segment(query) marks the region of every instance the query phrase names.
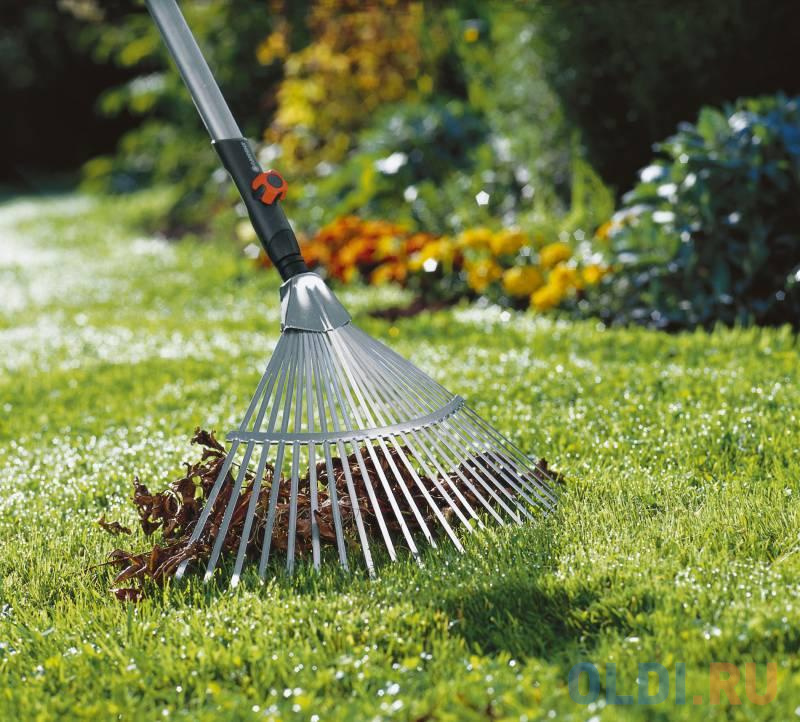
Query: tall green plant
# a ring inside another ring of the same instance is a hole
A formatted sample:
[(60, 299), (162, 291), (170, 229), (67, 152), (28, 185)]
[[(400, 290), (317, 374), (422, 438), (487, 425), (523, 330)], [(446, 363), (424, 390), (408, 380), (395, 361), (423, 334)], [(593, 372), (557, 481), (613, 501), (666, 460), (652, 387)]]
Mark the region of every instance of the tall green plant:
[(640, 173), (641, 181), (625, 198), (623, 208), (615, 215), (609, 230), (610, 241), (619, 269), (597, 300), (601, 309), (619, 321), (640, 320), (672, 328), (712, 325), (716, 322), (800, 325), (800, 99), (779, 96), (742, 100), (721, 110), (704, 108), (695, 125), (683, 124), (678, 133), (656, 147), (663, 155)]

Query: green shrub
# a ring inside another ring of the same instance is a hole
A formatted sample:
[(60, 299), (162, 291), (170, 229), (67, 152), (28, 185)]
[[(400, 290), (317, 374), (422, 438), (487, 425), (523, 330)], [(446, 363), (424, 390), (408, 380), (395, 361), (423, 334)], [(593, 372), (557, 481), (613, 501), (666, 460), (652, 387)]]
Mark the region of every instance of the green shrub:
[[(96, 158), (84, 167), (84, 182), (87, 189), (127, 192), (155, 183), (170, 184), (177, 200), (166, 219), (153, 219), (169, 232), (181, 233), (187, 229), (199, 230), (206, 227), (210, 215), (219, 208), (230, 208), (235, 195), (224, 174), (218, 174), (219, 163), (187, 90), (180, 79), (152, 20), (144, 8), (126, 6), (125, 10), (108, 15), (101, 21), (87, 25), (84, 32), (93, 43), (96, 61), (118, 65), (137, 75), (129, 81), (106, 92), (100, 102), (100, 110), (111, 118), (121, 113), (140, 117), (141, 123), (123, 137), (114, 155)], [(259, 65), (256, 58), (258, 45), (272, 29), (271, 15), (262, 4), (235, 0), (208, 0), (203, 2), (184, 2), (181, 7), (244, 133), (253, 136), (260, 135), (270, 116), (274, 88), (281, 75), (280, 67)]]
[[(436, 24), (447, 37), (449, 72), (447, 81), (437, 79), (437, 92), (424, 103), (404, 103), (384, 108), (358, 136), (347, 159), (336, 166), (321, 164), (324, 177), (309, 179), (293, 204), (296, 218), (306, 229), (314, 228), (336, 216), (350, 214), (401, 221), (435, 233), (457, 233), (469, 227), (506, 225), (530, 229), (583, 230), (588, 234), (613, 211), (613, 199), (586, 160), (578, 137), (566, 124), (557, 98), (547, 84), (537, 42), (536, 13), (529, 8), (492, 4), (475, 9), (447, 9), (436, 15)], [(488, 203), (480, 206), (475, 198), (482, 190), (488, 194)], [(453, 76), (460, 81), (453, 87)]]
[[(368, 129), (359, 134), (349, 158), (339, 166), (323, 164), (321, 178), (309, 180), (292, 204), (302, 226), (311, 227), (334, 217), (355, 213), (372, 218), (388, 218), (409, 222), (413, 225), (430, 225), (432, 231), (448, 228), (447, 218), (455, 209), (442, 200), (441, 186), (451, 174), (460, 170), (471, 174), (475, 164), (475, 150), (483, 143), (488, 131), (485, 120), (463, 103), (453, 101), (407, 104), (386, 108)], [(459, 205), (465, 202), (462, 196)]]
[(656, 147), (664, 156), (640, 172), (641, 182), (624, 198), (624, 205), (610, 225), (609, 238), (619, 267), (597, 303), (618, 320), (646, 320), (656, 325), (673, 328), (713, 325), (717, 320), (725, 323), (796, 324), (800, 321), (800, 99), (778, 96), (739, 101), (723, 110), (703, 108), (696, 125), (682, 124), (678, 133)]

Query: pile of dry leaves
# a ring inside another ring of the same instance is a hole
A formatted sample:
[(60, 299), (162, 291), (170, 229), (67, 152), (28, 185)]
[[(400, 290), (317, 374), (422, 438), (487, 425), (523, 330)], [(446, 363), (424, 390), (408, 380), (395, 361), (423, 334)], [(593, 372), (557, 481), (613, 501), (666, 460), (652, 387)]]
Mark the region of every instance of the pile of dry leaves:
[[(212, 433), (197, 428), (191, 442), (202, 447), (202, 457), (194, 464), (186, 464), (186, 473), (161, 492), (153, 493), (135, 477), (133, 499), (141, 527), (147, 537), (160, 532), (161, 542), (142, 552), (127, 551), (119, 548), (111, 552), (106, 563), (119, 568), (112, 591), (120, 601), (136, 601), (142, 597), (146, 579), (161, 582), (175, 574), (177, 568), (184, 560), (199, 561), (207, 560), (234, 487), (231, 471), (213, 504), (209, 518), (200, 537), (193, 543), (190, 538), (225, 459), (226, 451)], [(377, 537), (380, 531), (359, 462), (353, 454), (344, 459), (333, 457), (332, 469), (345, 542), (352, 547), (358, 543), (352, 497), (348, 492), (344, 463), (349, 467), (357, 504), (368, 536)], [(323, 461), (315, 468), (318, 485), (318, 508), (316, 512), (320, 543), (334, 546), (336, 542), (327, 466)], [(267, 464), (256, 504), (255, 522), (252, 526), (246, 548), (248, 556), (257, 557), (261, 552), (270, 493), (274, 478), (274, 468)], [(310, 479), (308, 474), (299, 482), (295, 548), (297, 556), (310, 552), (312, 537)], [(230, 522), (222, 553), (236, 553), (240, 544), (247, 510), (253, 491), (253, 474), (248, 470)], [(281, 475), (278, 480), (278, 496), (271, 548), (285, 552), (288, 544), (289, 485)], [(429, 505), (395, 449), (389, 455), (415, 505), (429, 529), (440, 528)], [(361, 458), (386, 526), (393, 536), (399, 535), (401, 528), (385, 494), (377, 493), (381, 486), (380, 477), (369, 453), (362, 451)], [(420, 530), (420, 525), (385, 457), (381, 456), (381, 465), (408, 528), (412, 534)], [(440, 509), (453, 513), (429, 477), (419, 475), (420, 482)], [(480, 507), (478, 500), (455, 474), (450, 480), (474, 509)], [(97, 523), (112, 535), (131, 534), (131, 530), (117, 522), (108, 522), (102, 516)], [(549, 469), (542, 458), (537, 466), (543, 480), (560, 483), (561, 477)]]

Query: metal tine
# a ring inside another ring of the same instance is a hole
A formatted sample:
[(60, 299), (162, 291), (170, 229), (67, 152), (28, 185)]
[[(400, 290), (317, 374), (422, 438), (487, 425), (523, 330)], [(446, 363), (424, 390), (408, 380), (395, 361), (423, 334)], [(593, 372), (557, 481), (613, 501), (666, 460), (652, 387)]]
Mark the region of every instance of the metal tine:
[[(343, 534), (342, 522), (334, 476), (330, 446), (329, 442), (323, 442), (322, 447), (326, 465), (328, 484), (328, 493), (330, 498), (338, 551), (341, 565), (345, 570), (349, 568)], [(328, 430), (326, 409), (323, 399), (323, 379), (318, 362), (315, 337), (307, 337), (312, 365), (321, 431), (326, 434)], [(368, 558), (368, 568), (371, 564), (371, 558)]]
[[(334, 352), (331, 356), (341, 375), (343, 369), (344, 373), (350, 384), (344, 384), (345, 392), (357, 426), (363, 428), (367, 425), (376, 427), (376, 422), (354, 375), (354, 369), (345, 359), (346, 350), (341, 343), (338, 335), (335, 330), (331, 335), (331, 340)], [(419, 562), (419, 551), (404, 518), (385, 473), (376, 453), (373, 444), (368, 441), (365, 446), (391, 506), (409, 549)], [(363, 420), (348, 388), (352, 387), (366, 418)], [(358, 454), (359, 465), (366, 482), (366, 467), (361, 464), (361, 454)], [(408, 491), (403, 484), (399, 482), (408, 497)], [(415, 510), (420, 519), (419, 510)]]
[[(348, 408), (352, 412), (355, 408), (347, 383), (343, 383), (344, 378), (337, 374), (338, 368), (335, 364), (336, 360), (332, 337), (337, 331), (331, 331), (326, 335), (327, 351), (322, 357), (328, 368), (329, 373), (339, 404), (345, 426), (349, 428), (353, 427)], [(390, 535), (387, 528), (379, 505), (357, 441), (350, 441), (370, 502), (373, 507), (385, 545), (392, 561), (396, 560), (396, 552)], [(342, 455), (342, 459), (347, 479), (350, 473), (349, 467), (346, 463), (346, 456)], [(340, 454), (344, 447), (343, 442), (338, 442)], [(366, 444), (367, 448), (371, 449), (371, 444)], [(354, 496), (354, 501), (358, 500)]]
[[(420, 396), (420, 392), (409, 384), (396, 369), (391, 368), (389, 360), (382, 357), (375, 351), (372, 358), (379, 364), (375, 368), (376, 373), (386, 382), (384, 389), (391, 393), (397, 403), (405, 407), (409, 413), (414, 414), (415, 410), (409, 406), (404, 396), (397, 392), (394, 388), (398, 382), (405, 387), (407, 392), (422, 399), (423, 409), (434, 410), (436, 407)], [(449, 457), (442, 451), (442, 447), (428, 429), (422, 428), (413, 435), (418, 438), (437, 470), (477, 521), (482, 523), (457, 486), (453, 484), (449, 474), (443, 470), (436, 455), (429, 448), (421, 437), (423, 436), (436, 448), (439, 455), (445, 460)], [(456, 453), (454, 459), (446, 463), (452, 464), (453, 472), (463, 481), (485, 508), (495, 519), (498, 523), (503, 524), (504, 520), (475, 487), (464, 475), (459, 467), (461, 460)], [(387, 372), (395, 375), (386, 377)], [(383, 372), (379, 366), (384, 366)]]
[[(327, 339), (324, 341), (315, 335), (313, 340), (317, 347), (318, 353), (314, 356), (320, 367), (324, 367), (324, 373), (321, 377), (324, 381), (328, 408), (331, 418), (331, 423), (335, 432), (341, 431), (336, 410), (336, 401), (338, 396), (340, 408), (344, 407), (337, 381), (333, 375), (329, 361), (330, 352)], [(347, 455), (342, 441), (337, 441), (336, 445), (342, 464), (349, 496), (351, 500), (352, 509), (369, 576), (374, 578), (375, 574), (374, 565), (359, 506), (349, 466), (347, 462)], [(330, 444), (325, 444), (327, 466), (329, 478), (329, 485), (335, 485), (332, 467)], [(390, 554), (394, 552), (391, 547)], [(378, 508), (377, 514), (381, 514)]]
[[(513, 471), (509, 474), (499, 457), (494, 456), (492, 445), (486, 445), (485, 441), (461, 418), (462, 414), (459, 412), (443, 422), (444, 427), (449, 429), (451, 435), (454, 439), (456, 434), (469, 447), (474, 448), (478, 454), (473, 461), (484, 468), (491, 467), (495, 473), (500, 474), (516, 493), (520, 495), (529, 504), (535, 508), (541, 503), (529, 497), (529, 491), (523, 479)], [(518, 503), (520, 501), (506, 491), (504, 493), (518, 504), (525, 515), (532, 519), (532, 516), (524, 505)], [(502, 485), (498, 486), (503, 489)]]
[[(452, 419), (452, 424), (471, 437), (473, 445), (480, 446), (481, 442), (488, 444), (487, 448), (483, 449), (482, 454), (483, 458), (494, 467), (518, 493), (530, 504), (535, 507), (547, 506), (547, 501), (539, 488), (531, 484), (519, 471), (515, 464), (508, 463), (513, 460), (501, 457), (497, 452), (496, 442), (486, 435), (466, 418), (461, 418), (461, 413)], [(536, 499), (530, 498), (530, 494), (534, 495)]]
[[(255, 441), (248, 441), (235, 482), (226, 507), (222, 522), (217, 532), (212, 552), (207, 565), (204, 581), (210, 580), (217, 563), (241, 490), (255, 445)], [(270, 380), (267, 390), (262, 399), (254, 424), (254, 430), (259, 430), (268, 406), (274, 378)], [(264, 455), (262, 446), (262, 457)]]
[[(515, 506), (525, 516), (532, 518), (531, 514), (519, 500), (509, 493), (499, 482), (493, 473), (477, 459), (472, 460), (464, 459), (460, 461), (467, 467), (473, 476), (517, 523), (522, 523), (518, 516), (481, 480), (481, 475)], [(421, 384), (421, 388), (428, 392), (426, 402), (429, 409), (437, 403), (430, 396), (431, 387), (430, 383)], [(413, 366), (414, 375), (426, 382), (430, 379), (419, 370)], [(443, 444), (458, 458), (458, 452), (453, 449), (445, 436), (442, 440)], [(442, 422), (444, 430), (449, 428), (449, 423), (446, 419)], [(450, 439), (460, 446), (461, 442), (451, 435)], [(444, 402), (449, 399), (442, 398), (440, 401)], [(439, 392), (435, 396), (442, 396)], [(423, 391), (418, 392), (421, 396)], [(535, 506), (534, 502), (529, 503)]]
[[(432, 498), (428, 490), (422, 482), (416, 470), (408, 459), (403, 446), (409, 449), (413, 455), (413, 450), (408, 445), (407, 441), (403, 438), (403, 444), (398, 443), (396, 436), (390, 434), (389, 438), (394, 448), (433, 512), (439, 522), (459, 552), (464, 552), (463, 546), (442, 511)], [(463, 513), (440, 484), (435, 474), (430, 474), (423, 465), (423, 469), (450, 508), (471, 533), (472, 529)], [(401, 437), (406, 437), (403, 433)], [(436, 544), (432, 541), (432, 546)]]
[[(490, 437), (486, 436), (491, 445), (485, 455), (491, 457), (495, 463), (503, 469), (504, 474), (511, 475), (516, 482), (520, 484), (523, 490), (534, 498), (535, 506), (540, 507), (550, 508), (552, 504), (550, 497), (550, 491), (543, 486), (541, 481), (536, 478), (535, 482), (530, 479), (533, 475), (527, 467), (521, 466), (511, 457), (498, 447), (496, 443)], [(470, 428), (468, 420), (458, 419), (463, 428)], [(475, 433), (480, 434), (480, 429), (473, 427)]]
[[(387, 437), (390, 441), (438, 520), (459, 551), (464, 551), (460, 541), (447, 521), (438, 505), (434, 502), (425, 486), (422, 482), (395, 435), (391, 434)], [(429, 470), (424, 460), (408, 439), (405, 433), (401, 432), (400, 436), (404, 445), (409, 449), (421, 465), (425, 474), (429, 477), (436, 488), (462, 523), (472, 532), (472, 528), (461, 510), (453, 501), (450, 496), (438, 480), (437, 475)], [(382, 391), (380, 387), (373, 384), (369, 377), (369, 373), (372, 369), (372, 363), (370, 359), (366, 359), (365, 371), (362, 375), (368, 386), (373, 403), (380, 403), (381, 407), (388, 410), (390, 401)], [(400, 474), (389, 456), (387, 455), (396, 477)], [(379, 423), (384, 424), (385, 420), (380, 416)], [(381, 441), (385, 454), (388, 451)], [(430, 541), (435, 547), (435, 541)]]
[[(292, 447), (289, 524), (287, 546), (287, 572), (292, 573), (294, 569), (298, 499), (300, 442), (294, 441)], [(305, 369), (305, 356), (303, 347), (302, 338), (305, 334), (301, 334), (299, 340), (297, 353), (298, 357), (297, 364), (299, 369), (296, 378), (294, 429), (295, 433), (302, 433), (303, 397)]]
[[(383, 353), (387, 348), (359, 330), (358, 338), (365, 337), (369, 342), (362, 345), (365, 350), (374, 361), (387, 370), (409, 390), (420, 414), (428, 410), (437, 409), (453, 400), (454, 395), (439, 385), (432, 379), (415, 366), (396, 354), (389, 354)], [(410, 383), (411, 379), (415, 382), (414, 386)], [(410, 399), (406, 406), (411, 406)]]
[(539, 478), (536, 468), (531, 464), (531, 460), (525, 455), (523, 451), (480, 416), (472, 409), (468, 406), (464, 406), (464, 411), (478, 427), (495, 440), (496, 444), (505, 451), (510, 452), (512, 459), (516, 458), (517, 462), (523, 466), (531, 475), (536, 486), (548, 497), (553, 505), (557, 503), (556, 498), (548, 484)]
[[(250, 533), (260, 491), (261, 485), (267, 462), (270, 445), (267, 443), (262, 446), (258, 465), (249, 502), (242, 534), (237, 552), (233, 574), (231, 578), (231, 587), (236, 587), (239, 583), (243, 564)], [(274, 484), (274, 473), (272, 481)]]
[[(408, 447), (413, 455), (420, 464), (423, 471), (432, 481), (456, 515), (469, 531), (473, 534), (473, 528), (461, 509), (453, 500), (438, 479), (439, 475), (444, 481), (472, 519), (482, 528), (483, 523), (480, 517), (461, 491), (453, 482), (450, 476), (441, 466), (438, 459), (422, 438), (417, 438), (415, 434), (404, 434), (400, 435), (404, 445)], [(427, 458), (434, 467), (433, 471), (429, 468), (425, 460)]]
[[(533, 516), (525, 505), (500, 482), (498, 475), (502, 476), (511, 486), (515, 492), (520, 493), (519, 487), (511, 480), (507, 478), (502, 470), (486, 459), (486, 451), (464, 436), (460, 431), (455, 418), (444, 421), (442, 425), (444, 431), (454, 443), (468, 448), (473, 447), (478, 453), (473, 456), (468, 457), (469, 463), (480, 473), (496, 487), (498, 492), (508, 500), (525, 517), (532, 520)], [(523, 491), (522, 496), (532, 506), (536, 506), (535, 502), (529, 499)]]
[[(467, 519), (460, 508), (452, 499), (439, 480), (437, 474), (441, 475), (470, 515), (477, 523), (482, 525), (480, 518), (468, 502), (463, 496), (458, 488), (454, 486), (449, 476), (440, 467), (436, 458), (428, 448), (421, 441), (425, 454), (421, 453), (409, 436), (404, 432), (399, 432), (403, 446), (407, 447), (420, 465), (424, 473), (429, 477), (436, 488), (459, 519), (472, 534), (473, 530)], [(393, 442), (405, 464), (414, 477), (420, 484), (420, 488), (427, 492), (422, 484), (415, 470), (398, 444), (394, 436), (390, 436)], [(395, 395), (394, 400), (402, 406), (406, 407), (409, 413), (414, 413), (403, 398)], [(426, 462), (426, 456), (436, 467), (436, 471), (431, 471)], [(450, 528), (451, 538), (456, 542), (457, 538)], [(392, 399), (388, 399), (384, 396), (385, 403), (390, 403)], [(433, 503), (433, 508), (438, 512), (438, 507)], [(391, 390), (391, 385), (386, 387)], [(460, 547), (460, 541), (456, 545)], [(445, 524), (446, 529), (450, 526)]]
[[(314, 569), (320, 570), (320, 536), (317, 516), (319, 508), (316, 471), (315, 442), (310, 442), (308, 446), (309, 487), (312, 540), (312, 556)], [(307, 408), (306, 412), (307, 420), (307, 427), (309, 432), (315, 431), (312, 386), (312, 354), (306, 333), (302, 337), (302, 342), (306, 357), (309, 361), (305, 364), (306, 398)]]
[[(497, 453), (497, 442), (486, 434), (483, 430), (474, 425), (466, 415), (461, 412), (445, 422), (449, 426), (468, 444), (480, 452), (480, 459), (493, 467), (532, 507), (548, 506), (549, 502), (542, 493), (541, 483), (532, 484), (518, 468), (509, 464), (510, 459), (505, 459)], [(536, 498), (532, 499), (531, 494)]]
[[(464, 474), (461, 467), (472, 476), (489, 495), (493, 497), (498, 503), (514, 520), (518, 521), (512, 511), (499, 499), (494, 491), (471, 467), (467, 465), (466, 460), (453, 450), (440, 433), (441, 429), (437, 429), (435, 434), (429, 428), (423, 428), (416, 431), (416, 436), (424, 436), (436, 449), (444, 463), (451, 467), (451, 473), (455, 473), (467, 486), (480, 502), (485, 509), (493, 516), (498, 523), (504, 524), (503, 518), (468, 478)], [(450, 476), (435, 462), (443, 476), (448, 477)]]
[[(407, 413), (413, 416), (418, 411), (411, 407), (407, 399), (408, 394), (419, 396), (419, 391), (412, 387), (404, 380), (398, 371), (389, 365), (389, 360), (380, 356), (380, 349), (370, 352), (373, 359), (373, 364), (377, 364), (375, 371), (386, 383), (383, 389), (391, 394), (395, 402), (406, 409)], [(428, 431), (422, 428), (416, 434), (412, 434), (419, 442), (430, 460), (436, 469), (468, 512), (476, 521), (479, 526), (483, 526), (483, 522), (452, 480), (450, 474), (444, 471), (437, 456), (433, 452), (426, 441), (436, 447), (440, 455), (445, 458), (439, 445)], [(502, 518), (455, 465), (455, 472), (499, 523), (504, 523)], [(406, 388), (407, 394), (398, 393), (395, 387), (398, 382)], [(422, 409), (427, 410), (433, 408), (427, 401), (423, 401)], [(420, 459), (420, 454), (410, 445), (416, 457)], [(436, 476), (425, 470), (432, 478)], [(467, 524), (467, 528), (472, 531), (471, 525)], [(393, 374), (387, 377), (386, 373)]]
[[(282, 476), (282, 471), (286, 442), (279, 441), (276, 455), (276, 459), (270, 492), (268, 512), (263, 541), (259, 569), (259, 577), (264, 580), (271, 547), (272, 535), (275, 519), (279, 489)], [(287, 432), (293, 397), (294, 384), (297, 367), (297, 355), (294, 348), (297, 344), (298, 332), (285, 332), (291, 334), (293, 350), (290, 365), (289, 375), (287, 380), (283, 411), (281, 417), (281, 433), (285, 434)]]
[[(365, 393), (361, 395), (361, 389), (357, 383), (354, 387), (368, 417), (367, 422), (373, 425), (378, 425), (382, 426), (397, 423), (398, 419), (391, 413), (391, 409), (382, 402), (380, 396), (376, 394), (374, 387), (360, 360), (356, 358), (349, 345), (345, 344), (340, 340), (339, 345), (341, 355), (346, 354), (350, 360), (348, 367), (359, 380), (363, 386)], [(423, 532), (430, 542), (435, 543), (413, 499), (407, 489), (382, 437), (376, 437), (401, 489)], [(424, 486), (420, 486), (423, 491), (425, 491)]]
[[(508, 465), (501, 456), (495, 453), (494, 447), (490, 447), (487, 451), (484, 451), (483, 456), (484, 461), (494, 469), (529, 506), (535, 509), (540, 509), (546, 506), (545, 500), (537, 490), (531, 489), (530, 485), (524, 477)], [(527, 516), (533, 516), (528, 512)], [(457, 423), (461, 424), (460, 418)]]
[[(271, 442), (264, 442), (261, 449), (261, 453), (257, 470), (253, 483), (238, 550), (231, 582), (232, 587), (238, 586), (248, 543), (257, 508), (266, 465), (271, 447)], [(282, 363), (279, 374), (276, 374), (271, 383), (267, 396), (272, 397), (272, 401), (268, 426), (268, 432), (274, 432), (278, 414), (285, 387), (289, 364)], [(274, 468), (271, 482), (273, 487), (277, 484), (275, 477), (275, 470)], [(272, 396), (273, 386), (278, 376), (279, 379), (275, 388), (275, 397)], [(253, 430), (260, 431), (260, 426)], [(287, 340), (287, 346), (292, 340)]]
[(406, 371), (424, 377), (425, 384), (431, 391), (435, 391), (439, 396), (445, 402), (453, 398), (453, 394), (443, 386), (429, 376), (425, 374), (415, 365), (389, 347), (355, 326), (351, 326), (352, 330), (359, 338), (361, 344), (369, 347), (378, 354), (379, 357), (393, 360), (398, 365)]
[[(348, 356), (350, 360), (350, 368), (353, 374), (359, 378), (364, 387), (365, 394), (362, 400), (362, 404), (366, 403), (363, 399), (370, 399), (370, 403), (374, 416), (369, 412), (369, 406), (365, 406), (369, 424), (383, 426), (396, 422), (396, 418), (389, 416), (388, 422), (382, 410), (383, 406), (371, 383), (366, 374), (362, 373), (362, 369), (358, 360), (356, 360), (350, 348), (340, 342), (340, 353)], [(400, 487), (407, 502), (418, 523), (423, 534), (430, 544), (435, 547), (436, 543), (424, 519), (412, 497), (389, 451), (383, 438), (377, 437), (376, 439), (397, 482)], [(438, 512), (438, 509), (428, 496), (429, 502)], [(426, 495), (424, 487), (420, 482), (419, 486)], [(361, 396), (357, 387), (356, 393)], [(401, 512), (400, 520), (404, 519)], [(376, 464), (376, 468), (382, 468)]]
[[(495, 476), (484, 467), (477, 459), (464, 455), (462, 451), (464, 445), (453, 434), (447, 419), (436, 428), (436, 437), (440, 444), (440, 452), (449, 462), (458, 475), (463, 479), (460, 469), (463, 468), (515, 522), (519, 524), (521, 520), (499, 494), (503, 496), (517, 509), (527, 516), (531, 516), (525, 507), (499, 483)], [(422, 433), (429, 434), (431, 430), (423, 429)], [(441, 451), (442, 446), (449, 453), (445, 453)]]
[[(234, 440), (206, 501), (205, 507), (198, 520), (190, 537), (189, 544), (196, 542), (202, 533), (216, 499), (233, 462), (240, 442)], [(242, 432), (246, 430), (252, 415), (261, 396), (268, 379), (274, 375), (275, 371), (281, 364), (286, 352), (286, 344), (282, 337), (278, 343), (257, 386), (238, 431)], [(182, 578), (191, 559), (184, 559), (177, 568), (175, 575), (176, 579)]]
[[(554, 494), (548, 484), (532, 466), (529, 459), (515, 446), (498, 435), (492, 434), (493, 428), (473, 412), (465, 416), (464, 423), (472, 426), (475, 434), (482, 435), (493, 445), (492, 453), (499, 463), (509, 468), (517, 478), (522, 480), (526, 488), (540, 500), (539, 504), (549, 510), (555, 506), (556, 502)], [(480, 424), (476, 423), (473, 419), (477, 420)], [(466, 407), (466, 411), (471, 411)]]
[[(440, 446), (436, 441), (432, 441), (438, 448), (439, 453), (452, 464), (453, 471), (458, 475), (499, 523), (503, 523), (503, 519), (462, 473), (460, 467), (463, 466), (471, 475), (511, 518), (518, 523), (522, 522), (517, 516), (496, 493), (467, 462), (456, 450), (452, 449), (445, 436)], [(400, 372), (395, 371), (396, 375), (395, 379), (405, 386), (409, 392), (418, 395), (427, 410), (433, 410), (437, 408), (436, 403), (421, 395), (421, 391), (411, 386), (402, 376)], [(431, 436), (428, 429), (423, 428), (416, 433), (425, 435), (429, 440)], [(389, 359), (384, 359), (376, 355), (375, 358), (381, 363), (390, 364)], [(495, 479), (489, 476), (489, 481), (500, 488)], [(417, 375), (423, 373), (409, 364)], [(450, 453), (446, 455), (442, 450), (442, 446)], [(391, 388), (389, 383), (386, 388)], [(427, 379), (423, 374), (423, 379)]]

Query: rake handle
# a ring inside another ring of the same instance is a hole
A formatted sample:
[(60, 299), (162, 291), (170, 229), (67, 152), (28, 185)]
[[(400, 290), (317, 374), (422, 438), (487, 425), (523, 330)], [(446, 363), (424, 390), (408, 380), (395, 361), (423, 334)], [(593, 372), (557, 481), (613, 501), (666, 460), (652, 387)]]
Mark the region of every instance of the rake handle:
[(146, 5), (187, 87), (212, 140), (212, 144), (242, 197), (254, 228), (267, 254), (284, 280), (308, 271), (294, 233), (278, 201), (285, 196), (286, 184), (278, 173), (270, 170), (264, 173), (247, 140), (242, 135), (200, 49), (175, 0), (146, 0)]

